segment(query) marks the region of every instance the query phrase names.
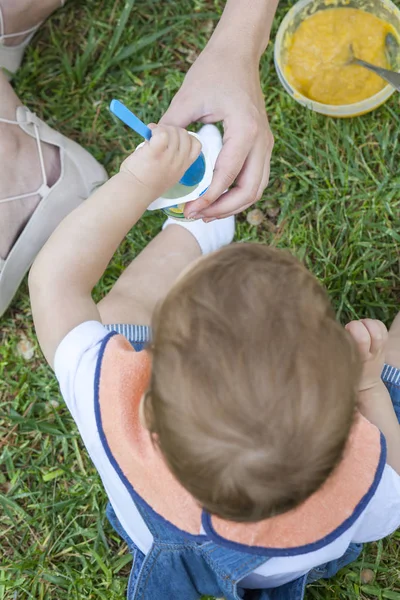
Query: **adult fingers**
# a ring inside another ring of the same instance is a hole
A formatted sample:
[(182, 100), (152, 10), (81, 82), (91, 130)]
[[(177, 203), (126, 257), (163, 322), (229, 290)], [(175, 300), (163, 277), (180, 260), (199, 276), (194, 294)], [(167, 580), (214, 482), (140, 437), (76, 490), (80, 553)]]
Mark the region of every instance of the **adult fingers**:
[(197, 120), (198, 116), (197, 105), (191, 95), (181, 91), (178, 92), (173, 99), (169, 107), (163, 116), (160, 121), (160, 125), (171, 125), (183, 128), (185, 128), (193, 122)]
[[(193, 217), (195, 213), (205, 214), (205, 210), (212, 204), (231, 186), (242, 169), (250, 152), (254, 142), (254, 137), (255, 130), (251, 127), (239, 127), (235, 124), (234, 126), (225, 124), (224, 144), (216, 163), (212, 183), (206, 193), (199, 199), (191, 204), (189, 216)], [(213, 214), (209, 216), (220, 216)]]
[[(228, 212), (223, 212), (221, 216), (215, 217), (207, 217), (205, 214), (203, 219), (205, 223), (213, 221), (217, 219), (223, 219), (228, 217), (234, 215), (238, 214), (246, 210), (254, 204), (251, 202), (246, 205), (235, 209), (229, 208), (228, 204)], [(225, 194), (211, 206), (212, 208), (219, 211), (220, 210), (219, 205), (226, 199), (224, 198)]]
[(260, 199), (268, 184), (270, 179), (270, 166), (272, 153), (274, 145), (274, 139), (271, 132), (268, 136), (266, 154), (262, 179), (258, 190), (257, 195)]
[(242, 169), (237, 180), (235, 187), (223, 195), (215, 203), (201, 211), (203, 216), (209, 218), (223, 218), (242, 211), (260, 199), (265, 188), (268, 182), (269, 174), (269, 166), (271, 151), (269, 150), (267, 141), (264, 137), (260, 137), (250, 152)]

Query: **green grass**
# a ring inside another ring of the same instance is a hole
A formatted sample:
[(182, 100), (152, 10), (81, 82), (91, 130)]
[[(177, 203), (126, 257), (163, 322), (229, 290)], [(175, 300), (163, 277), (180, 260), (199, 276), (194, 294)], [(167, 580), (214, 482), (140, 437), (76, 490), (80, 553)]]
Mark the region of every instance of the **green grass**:
[[(297, 254), (327, 287), (342, 322), (357, 316), (377, 317), (389, 324), (397, 310), (400, 289), (399, 270), (400, 229), (399, 116), (398, 95), (372, 114), (354, 120), (334, 121), (308, 112), (289, 98), (280, 87), (272, 63), (272, 47), (262, 60), (262, 81), (276, 144), (272, 163), (271, 184), (258, 207), (270, 215), (258, 229), (249, 225), (244, 214), (238, 218), (237, 238), (287, 247)], [(57, 386), (38, 349), (29, 364), (17, 355), (17, 344), (23, 334), (35, 341), (25, 283), (0, 326), (0, 600), (49, 599), (123, 599), (131, 560), (125, 548), (111, 530), (104, 517), (105, 495), (72, 421), (59, 396)], [(106, 106), (114, 95), (133, 106), (144, 120), (157, 120), (169, 104), (196, 52), (203, 46), (224, 3), (220, 0), (161, 2), (155, 0), (90, 0), (70, 2), (41, 29), (14, 84), (23, 102), (65, 134), (86, 146), (112, 173), (132, 144), (123, 127), (111, 119)], [(367, 546), (360, 560), (334, 579), (309, 587), (307, 600), (373, 598), (400, 600), (400, 533), (387, 540)], [(146, 216), (121, 247), (97, 292), (101, 293), (108, 289), (135, 254), (158, 232), (162, 219), (160, 215)], [(375, 581), (362, 586), (359, 572), (367, 567), (375, 572)], [(288, 8), (283, 3), (279, 16)]]

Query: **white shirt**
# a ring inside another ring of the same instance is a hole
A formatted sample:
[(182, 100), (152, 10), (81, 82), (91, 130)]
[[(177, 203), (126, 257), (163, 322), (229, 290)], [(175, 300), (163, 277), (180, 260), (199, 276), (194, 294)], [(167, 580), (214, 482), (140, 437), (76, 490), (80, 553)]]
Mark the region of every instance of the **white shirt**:
[[(128, 535), (144, 554), (148, 554), (153, 542), (153, 538), (124, 484), (107, 457), (97, 429), (95, 414), (94, 391), (95, 372), (101, 343), (108, 332), (100, 322), (91, 321), (82, 324), (69, 333), (59, 346), (55, 358), (55, 372), (60, 385), (62, 395), (75, 421), (90, 456), (101, 477), (105, 489), (118, 518)], [(400, 476), (387, 464), (380, 482), (374, 495), (364, 511), (354, 523), (342, 534), (332, 542), (316, 551), (287, 557), (278, 557), (270, 559), (242, 581), (241, 586), (248, 589), (274, 588), (296, 579), (317, 566), (341, 557), (352, 542), (359, 543), (375, 541), (390, 535), (400, 526)]]

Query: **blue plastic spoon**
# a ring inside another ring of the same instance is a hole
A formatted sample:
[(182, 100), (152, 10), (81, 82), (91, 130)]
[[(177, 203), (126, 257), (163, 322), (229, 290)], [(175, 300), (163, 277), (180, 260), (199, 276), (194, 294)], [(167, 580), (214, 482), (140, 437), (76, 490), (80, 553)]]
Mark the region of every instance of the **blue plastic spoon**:
[[(133, 113), (122, 103), (118, 100), (113, 99), (110, 105), (110, 109), (112, 113), (133, 130), (147, 140), (150, 140), (152, 133), (151, 129), (148, 127)], [(200, 183), (204, 176), (205, 172), (205, 161), (203, 153), (201, 153), (194, 163), (190, 166), (181, 179), (179, 183), (186, 186), (191, 187)]]

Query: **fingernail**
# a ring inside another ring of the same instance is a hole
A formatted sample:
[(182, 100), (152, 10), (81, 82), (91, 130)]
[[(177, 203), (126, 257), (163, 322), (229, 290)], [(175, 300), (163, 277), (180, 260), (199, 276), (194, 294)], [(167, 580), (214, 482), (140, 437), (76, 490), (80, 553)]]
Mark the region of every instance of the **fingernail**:
[(189, 213), (188, 218), (193, 220), (202, 219), (203, 217), (202, 213), (192, 212), (194, 213)]
[(203, 219), (204, 223), (209, 223), (216, 220), (216, 218), (205, 218)]

